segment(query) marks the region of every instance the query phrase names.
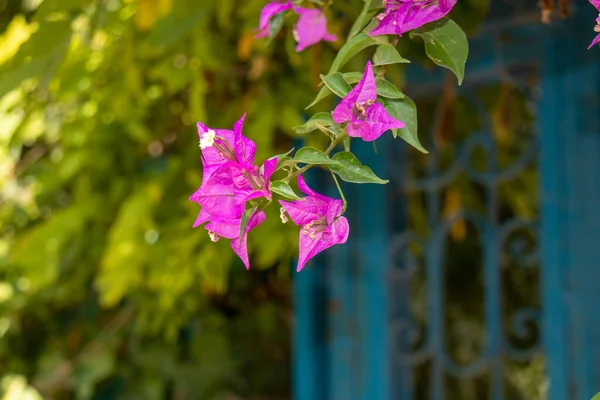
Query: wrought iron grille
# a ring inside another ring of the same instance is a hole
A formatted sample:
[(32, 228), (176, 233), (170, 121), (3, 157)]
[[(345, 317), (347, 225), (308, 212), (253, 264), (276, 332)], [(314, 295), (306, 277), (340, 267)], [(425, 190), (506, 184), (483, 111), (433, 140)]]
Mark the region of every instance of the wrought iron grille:
[(542, 356), (538, 353), (540, 296), (537, 238), (538, 205), (537, 140), (535, 118), (537, 85), (535, 70), (521, 71), (495, 83), (467, 85), (458, 93), (453, 93), (454, 81), (442, 86), (435, 97), (425, 96), (416, 102), (421, 117), (418, 128), (430, 153), (426, 156), (412, 150), (399, 157), (405, 147), (401, 142), (392, 144), (388, 165), (392, 168), (391, 208), (389, 212), (395, 222), (390, 247), (392, 341), (394, 348), (392, 385), (398, 399), (484, 399), (488, 398), (531, 399), (545, 398), (545, 379)]

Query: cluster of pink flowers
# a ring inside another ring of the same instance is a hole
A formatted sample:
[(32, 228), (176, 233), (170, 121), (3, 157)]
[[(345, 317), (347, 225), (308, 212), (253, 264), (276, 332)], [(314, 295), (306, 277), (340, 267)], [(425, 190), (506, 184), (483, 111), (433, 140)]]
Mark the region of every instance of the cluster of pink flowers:
[[(271, 201), (271, 194), (269, 190), (270, 179), (277, 165), (277, 158), (268, 159), (261, 168), (254, 165), (255, 143), (242, 134), (243, 116), (234, 126), (234, 130), (210, 129), (201, 123), (197, 123), (203, 166), (203, 179), (200, 188), (189, 198), (202, 207), (193, 227), (204, 224), (212, 241), (222, 238), (232, 239), (231, 246), (248, 269), (250, 265), (246, 243), (248, 232), (263, 222), (266, 217), (264, 211), (254, 211), (243, 232), (240, 232), (242, 218), (246, 210), (246, 203), (255, 199), (264, 198)], [(307, 261), (322, 251), (336, 244), (346, 243), (349, 231), (349, 224), (343, 213), (343, 202), (320, 194), (308, 187), (300, 174), (297, 186), (307, 197), (291, 202), (280, 200), (282, 221), (286, 222), (288, 217), (297, 225), (301, 226), (299, 244), (298, 272), (304, 267)], [(371, 63), (368, 62), (362, 78), (333, 111), (333, 122), (345, 125), (347, 135), (369, 141), (375, 140), (388, 129), (403, 128), (404, 123), (391, 117), (377, 100), (376, 85)]]
[[(399, 35), (419, 27), (427, 23), (435, 21), (447, 15), (458, 0), (383, 0), (385, 11), (377, 16), (381, 23), (373, 30), (369, 34), (373, 36), (384, 35)], [(261, 12), (258, 38), (269, 36), (271, 19), (278, 14), (290, 10), (296, 12), (300, 17), (294, 29), (294, 36), (298, 43), (296, 51), (300, 52), (306, 48), (323, 40), (328, 41), (335, 41), (337, 37), (327, 31), (327, 22), (323, 13), (318, 9), (309, 9), (295, 6), (291, 0), (269, 2)]]
[[(255, 210), (249, 218), (244, 231), (240, 232), (242, 219), (246, 210), (246, 202), (263, 197), (271, 201), (269, 187), (271, 176), (276, 168), (277, 158), (272, 158), (266, 161), (261, 168), (254, 165), (255, 143), (242, 134), (243, 117), (234, 125), (234, 130), (210, 129), (201, 123), (197, 124), (202, 153), (203, 177), (201, 186), (189, 199), (202, 207), (193, 227), (207, 223), (205, 227), (212, 241), (218, 241), (221, 237), (231, 239), (231, 246), (249, 270), (250, 265), (247, 248), (247, 233), (266, 220), (264, 211)], [(279, 201), (282, 207), (281, 219), (285, 222), (289, 216), (293, 222), (302, 227), (300, 237), (300, 255), (298, 265), (298, 271), (302, 269), (307, 261), (323, 250), (335, 244), (344, 243), (347, 239), (349, 230), (348, 221), (342, 215), (342, 201), (332, 199), (314, 192), (307, 186), (302, 177), (298, 175), (298, 186), (308, 197), (293, 202)]]
[[(271, 202), (270, 182), (278, 162), (276, 157), (266, 160), (260, 168), (253, 163), (257, 145), (242, 134), (243, 116), (234, 126), (234, 130), (210, 129), (201, 123), (197, 125), (202, 155), (203, 177), (201, 186), (189, 199), (202, 207), (193, 227), (203, 225), (213, 242), (222, 238), (231, 239), (232, 248), (248, 269), (250, 265), (247, 248), (247, 236), (250, 231), (265, 221), (266, 215), (259, 207), (261, 198)], [(298, 271), (315, 255), (336, 244), (346, 243), (349, 232), (348, 220), (342, 215), (345, 209), (343, 201), (322, 195), (309, 188), (301, 175), (297, 175), (298, 188), (307, 196), (291, 202), (279, 200), (282, 223), (290, 219), (300, 227)], [(372, 65), (368, 62), (361, 79), (340, 102), (332, 113), (333, 122), (340, 125), (342, 134), (368, 141), (372, 141), (380, 137), (386, 130), (404, 128), (405, 124), (389, 115), (383, 105), (377, 102), (377, 90)], [(393, 34), (398, 35), (445, 16), (457, 0), (384, 0), (385, 11), (377, 17), (381, 24), (370, 33), (374, 35)], [(297, 52), (324, 39), (331, 41), (337, 39), (327, 31), (327, 22), (321, 10), (297, 7), (289, 0), (270, 2), (261, 11), (259, 37), (269, 36), (271, 19), (278, 14), (290, 10), (301, 16), (293, 30), (298, 43)], [(289, 174), (286, 182), (297, 174)]]
[(295, 6), (290, 0), (272, 2), (266, 5), (261, 12), (259, 29), (261, 31), (255, 36), (259, 38), (269, 36), (271, 19), (277, 14), (291, 10), (300, 16), (294, 30), (294, 37), (298, 43), (296, 49), (297, 52), (301, 52), (306, 48), (323, 40), (328, 41), (333, 41), (338, 40), (336, 36), (328, 32), (327, 27), (327, 21), (323, 13), (318, 9), (310, 9)]

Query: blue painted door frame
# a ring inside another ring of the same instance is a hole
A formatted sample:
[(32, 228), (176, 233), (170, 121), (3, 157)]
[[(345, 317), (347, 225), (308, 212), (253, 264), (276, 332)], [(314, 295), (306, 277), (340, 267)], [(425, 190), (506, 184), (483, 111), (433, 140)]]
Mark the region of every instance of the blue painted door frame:
[[(599, 49), (585, 50), (593, 35), (593, 9), (579, 1), (571, 19), (548, 26), (536, 24), (530, 21), (492, 22), (472, 42), (465, 84), (496, 79), (498, 65), (521, 65), (525, 59), (537, 63), (540, 69), (540, 95), (538, 103), (540, 202), (540, 240), (542, 307), (542, 346), (549, 383), (548, 400), (589, 400), (600, 388), (600, 264), (598, 253), (600, 249), (600, 124), (600, 53)], [(396, 307), (404, 307), (402, 296), (407, 287), (390, 287), (390, 223), (401, 231), (403, 221), (390, 215), (390, 206), (401, 208), (406, 205), (399, 203), (390, 204), (389, 186), (362, 185), (344, 187), (350, 202), (351, 237), (348, 244), (331, 249), (294, 277), (295, 324), (294, 333), (293, 395), (295, 400), (374, 400), (411, 399), (410, 370), (395, 366), (392, 342), (393, 321), (390, 306), (393, 297)], [(353, 147), (361, 160), (372, 167), (380, 176), (390, 176), (386, 158), (375, 155), (370, 145)], [(422, 92), (435, 88), (443, 78), (439, 73), (427, 74), (420, 70), (410, 70), (409, 79)], [(521, 46), (501, 47), (495, 40), (502, 29), (507, 29)], [(429, 287), (441, 287), (443, 277), (431, 269)], [(432, 391), (430, 399), (442, 399), (445, 394)], [(502, 399), (505, 395), (496, 390), (489, 398)], [(438, 320), (436, 308), (430, 308), (429, 317)], [(492, 300), (487, 307), (498, 306)]]

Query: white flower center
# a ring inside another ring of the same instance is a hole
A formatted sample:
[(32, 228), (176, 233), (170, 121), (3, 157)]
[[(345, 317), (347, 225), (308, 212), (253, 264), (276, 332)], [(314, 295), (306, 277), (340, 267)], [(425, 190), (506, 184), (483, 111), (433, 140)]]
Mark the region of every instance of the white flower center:
[(288, 222), (288, 218), (286, 212), (286, 211), (282, 206), (280, 209), (280, 217), (283, 224), (284, 222), (284, 224)]
[(216, 135), (214, 130), (211, 129), (209, 130), (203, 134), (200, 140), (200, 148), (203, 149), (213, 146), (215, 138), (215, 134)]
[(209, 234), (210, 239), (212, 242), (216, 242), (219, 241), (220, 237), (215, 233), (210, 231), (208, 231), (208, 236)]

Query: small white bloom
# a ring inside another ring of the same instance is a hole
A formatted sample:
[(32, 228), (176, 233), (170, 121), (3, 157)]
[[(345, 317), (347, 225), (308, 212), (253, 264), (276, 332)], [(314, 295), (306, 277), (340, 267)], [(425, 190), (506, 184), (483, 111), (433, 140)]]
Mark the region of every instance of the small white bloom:
[(209, 234), (210, 239), (212, 242), (216, 242), (219, 241), (220, 237), (215, 233), (210, 231), (208, 231), (208, 236)]
[(282, 223), (284, 223), (288, 222), (287, 213), (286, 215), (286, 211), (282, 206), (280, 209), (280, 216)]
[(215, 138), (215, 131), (211, 129), (204, 133), (201, 138), (200, 143), (200, 148), (203, 149), (213, 146)]

